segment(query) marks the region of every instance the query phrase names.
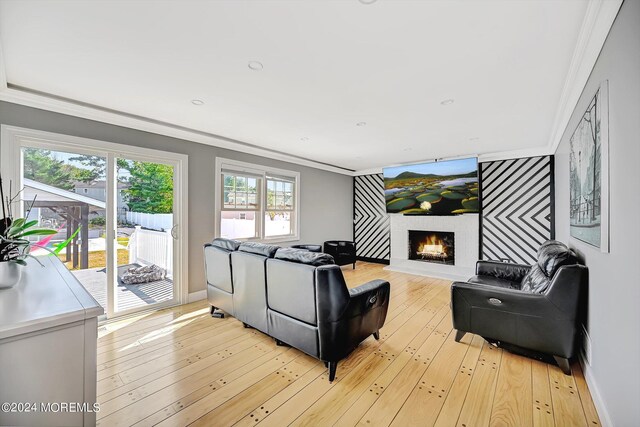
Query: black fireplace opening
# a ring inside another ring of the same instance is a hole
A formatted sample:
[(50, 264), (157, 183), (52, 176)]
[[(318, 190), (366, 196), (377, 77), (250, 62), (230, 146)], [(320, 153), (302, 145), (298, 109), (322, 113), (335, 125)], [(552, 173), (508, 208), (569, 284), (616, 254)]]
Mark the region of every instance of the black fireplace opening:
[(453, 232), (430, 231), (416, 230), (409, 230), (408, 249), (408, 259), (449, 265), (455, 265), (455, 240)]

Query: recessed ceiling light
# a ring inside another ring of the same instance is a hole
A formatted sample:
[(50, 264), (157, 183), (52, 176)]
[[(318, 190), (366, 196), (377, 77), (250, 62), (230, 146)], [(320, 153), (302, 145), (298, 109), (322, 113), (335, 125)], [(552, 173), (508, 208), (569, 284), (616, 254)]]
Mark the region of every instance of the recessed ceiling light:
[(357, 126), (361, 127), (366, 125), (368, 123), (364, 122), (360, 122), (356, 123), (356, 125)]
[(454, 103), (454, 99), (446, 99), (442, 101), (439, 103), (442, 105), (449, 105)]
[(469, 141), (477, 141), (481, 138), (477, 137), (473, 137), (469, 138)]
[(377, 1), (378, 0), (357, 0), (361, 3), (365, 5), (369, 5)]
[(412, 150), (412, 148), (404, 148), (403, 151), (407, 152)]
[(194, 99), (190, 102), (194, 105), (199, 106), (204, 105), (204, 101), (199, 99)]
[(303, 137), (299, 139), (302, 141), (309, 141), (309, 138), (307, 137)]
[(250, 69), (255, 71), (259, 71), (263, 69), (263, 65), (261, 62), (255, 61), (251, 61), (247, 64)]

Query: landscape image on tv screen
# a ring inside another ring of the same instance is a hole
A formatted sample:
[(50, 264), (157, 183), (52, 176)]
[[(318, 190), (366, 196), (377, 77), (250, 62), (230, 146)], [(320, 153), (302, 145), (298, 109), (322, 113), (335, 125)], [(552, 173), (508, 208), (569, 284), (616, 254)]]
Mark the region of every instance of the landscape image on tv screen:
[(385, 168), (383, 172), (385, 188), (385, 196), (387, 212), (420, 215), (450, 215), (479, 212), (478, 187), (478, 171), (477, 158), (463, 159)]

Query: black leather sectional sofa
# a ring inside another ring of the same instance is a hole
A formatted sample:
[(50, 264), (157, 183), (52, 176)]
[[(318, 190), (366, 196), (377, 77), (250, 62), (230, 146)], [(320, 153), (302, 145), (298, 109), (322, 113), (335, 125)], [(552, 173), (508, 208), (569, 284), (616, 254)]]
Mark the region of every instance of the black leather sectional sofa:
[(213, 317), (224, 317), (217, 309), (223, 310), (245, 324), (273, 337), (278, 344), (287, 344), (325, 362), (329, 369), (329, 380), (334, 381), (337, 363), (348, 355), (365, 339), (372, 334), (378, 340), (380, 328), (384, 325), (389, 302), (390, 288), (388, 281), (374, 280), (353, 289), (347, 288), (341, 269), (329, 254), (312, 252), (302, 249), (286, 248), (249, 242), (241, 242), (225, 239), (216, 239), (211, 243), (204, 246), (208, 299)]

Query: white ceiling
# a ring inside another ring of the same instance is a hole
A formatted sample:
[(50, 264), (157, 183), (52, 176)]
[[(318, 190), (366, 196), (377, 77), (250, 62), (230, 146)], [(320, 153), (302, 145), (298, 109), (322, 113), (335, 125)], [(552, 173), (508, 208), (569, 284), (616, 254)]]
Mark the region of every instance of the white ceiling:
[[(547, 147), (588, 3), (582, 0), (539, 1), (422, 1), (380, 0), (368, 6), (356, 0), (330, 1), (185, 1), (163, 2), (135, 1), (4, 1), (0, 1), (0, 37), (9, 87), (21, 87), (209, 133), (349, 169), (358, 170), (436, 158)], [(262, 71), (251, 71), (247, 65), (252, 59), (265, 65)], [(195, 107), (190, 100), (201, 99), (206, 104)], [(452, 105), (440, 105), (444, 99), (455, 99)]]

